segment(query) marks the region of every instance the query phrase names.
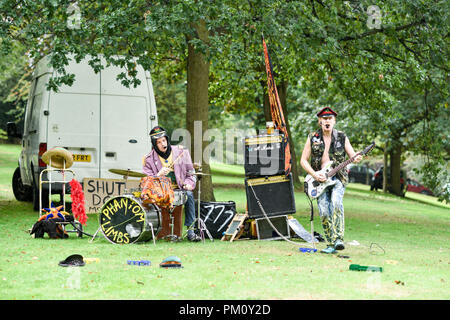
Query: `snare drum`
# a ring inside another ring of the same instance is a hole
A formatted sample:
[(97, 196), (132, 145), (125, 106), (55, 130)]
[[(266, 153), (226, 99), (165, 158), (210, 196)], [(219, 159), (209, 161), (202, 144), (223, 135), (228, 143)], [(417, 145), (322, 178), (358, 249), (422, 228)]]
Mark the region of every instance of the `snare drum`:
[(174, 192), (174, 197), (173, 206), (175, 207), (184, 205), (187, 201), (187, 193), (185, 190), (175, 189)]
[(155, 238), (158, 233), (161, 229), (161, 210), (155, 205), (151, 204), (143, 205), (140, 199), (130, 195), (124, 195), (109, 199), (102, 207), (99, 216), (99, 222), (102, 232), (107, 240), (113, 243), (120, 244), (124, 244), (148, 241), (152, 239), (152, 233), (150, 223), (152, 224)]

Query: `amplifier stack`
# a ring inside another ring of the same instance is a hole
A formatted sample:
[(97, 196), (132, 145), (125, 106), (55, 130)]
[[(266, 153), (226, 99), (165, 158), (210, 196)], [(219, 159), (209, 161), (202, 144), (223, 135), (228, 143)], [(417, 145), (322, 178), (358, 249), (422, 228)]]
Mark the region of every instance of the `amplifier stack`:
[(281, 133), (276, 135), (262, 135), (249, 137), (245, 138), (244, 143), (245, 148), (244, 153), (244, 163), (245, 175), (248, 177), (257, 177), (266, 176), (281, 175), (285, 173), (285, 151), (284, 153), (285, 145), (284, 137)]
[[(259, 220), (262, 218), (267, 218), (271, 220), (272, 224), (276, 221), (277, 228), (281, 234), (289, 236), (289, 227), (287, 221), (287, 214), (292, 214), (296, 212), (292, 174), (285, 175), (285, 149), (287, 141), (283, 134), (276, 134), (269, 134), (247, 137), (244, 140), (244, 167), (246, 177), (245, 184), (247, 203), (248, 218)], [(264, 239), (265, 235), (273, 233), (264, 232), (262, 230), (257, 230), (258, 239)], [(261, 224), (256, 224), (258, 229)], [(278, 237), (271, 237), (275, 239)]]

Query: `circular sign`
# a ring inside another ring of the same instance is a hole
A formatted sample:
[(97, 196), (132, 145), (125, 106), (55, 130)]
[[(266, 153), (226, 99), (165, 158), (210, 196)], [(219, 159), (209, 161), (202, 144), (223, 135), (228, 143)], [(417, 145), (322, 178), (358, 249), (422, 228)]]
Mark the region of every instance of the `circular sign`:
[(102, 232), (109, 241), (119, 244), (125, 244), (137, 242), (141, 235), (146, 229), (146, 212), (140, 204), (138, 200), (132, 197), (123, 196), (120, 196), (109, 199), (103, 206), (99, 216), (99, 221)]

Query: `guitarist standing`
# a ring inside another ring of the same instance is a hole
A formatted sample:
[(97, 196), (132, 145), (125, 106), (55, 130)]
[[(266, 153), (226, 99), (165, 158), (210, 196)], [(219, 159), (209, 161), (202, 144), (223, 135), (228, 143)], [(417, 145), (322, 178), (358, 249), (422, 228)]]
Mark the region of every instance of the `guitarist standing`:
[[(336, 166), (345, 160), (345, 154), (352, 158), (356, 154), (347, 137), (343, 132), (334, 129), (337, 113), (329, 107), (325, 107), (316, 114), (318, 118), (319, 128), (316, 132), (310, 133), (304, 147), (301, 158), (301, 164), (304, 170), (314, 178), (317, 182), (325, 182), (327, 178), (324, 173), (319, 172), (328, 162), (333, 161), (333, 166)], [(343, 240), (344, 232), (344, 216), (343, 197), (348, 178), (347, 168), (344, 168), (331, 178), (337, 180), (335, 184), (327, 188), (317, 199), (318, 207), (328, 247), (320, 252), (324, 253), (334, 253), (345, 248)], [(363, 156), (359, 155), (355, 157), (355, 162), (360, 162)]]

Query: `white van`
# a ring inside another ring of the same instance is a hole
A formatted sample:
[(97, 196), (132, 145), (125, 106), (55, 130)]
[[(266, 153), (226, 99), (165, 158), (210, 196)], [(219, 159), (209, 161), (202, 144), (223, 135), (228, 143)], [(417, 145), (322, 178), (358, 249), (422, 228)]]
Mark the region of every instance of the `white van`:
[[(47, 82), (55, 74), (52, 68), (48, 66), (48, 59), (44, 58), (38, 63), (33, 75), (26, 111), (22, 139), (22, 150), (17, 168), (13, 178), (13, 190), (17, 199), (23, 201), (33, 200), (35, 210), (39, 209), (39, 174), (46, 166), (41, 157), (44, 152), (54, 147), (64, 147), (73, 154), (74, 161), (71, 168), (75, 173), (75, 178), (82, 183), (84, 177), (95, 178), (122, 178), (108, 171), (110, 168), (137, 171), (142, 172), (142, 159), (151, 149), (149, 132), (153, 126), (157, 125), (157, 112), (150, 73), (144, 70), (141, 66), (136, 66), (141, 84), (135, 88), (127, 88), (115, 79), (122, 69), (115, 67), (108, 67), (96, 74), (88, 64), (88, 59), (78, 63), (72, 60), (66, 68), (67, 73), (75, 74), (75, 80), (72, 86), (61, 86), (58, 92), (46, 89)], [(48, 184), (43, 184), (42, 201), (44, 207), (48, 207)], [(55, 184), (52, 188), (52, 193), (61, 193), (62, 185)], [(9, 122), (8, 133), (13, 135), (15, 130), (14, 125)]]

